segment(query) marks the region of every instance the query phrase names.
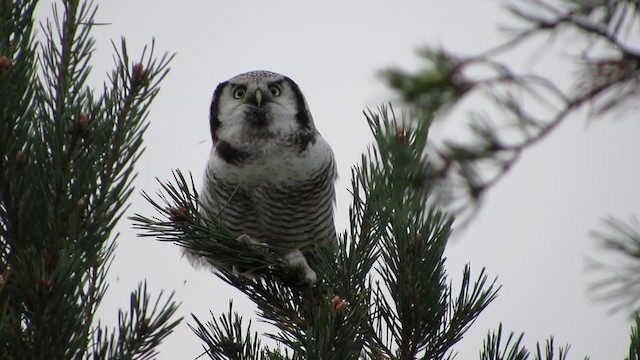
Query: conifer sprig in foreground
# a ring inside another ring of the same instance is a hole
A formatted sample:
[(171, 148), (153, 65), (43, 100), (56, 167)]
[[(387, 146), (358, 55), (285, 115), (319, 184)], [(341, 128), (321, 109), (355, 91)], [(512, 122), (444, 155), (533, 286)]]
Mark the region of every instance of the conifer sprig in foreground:
[(350, 228), (340, 236), (337, 247), (318, 248), (311, 261), (321, 280), (312, 287), (296, 285), (294, 273), (269, 251), (237, 242), (219, 222), (200, 217), (198, 196), (193, 184), (176, 170), (174, 182), (163, 183), (158, 202), (147, 196), (164, 218), (134, 217), (137, 227), (147, 235), (194, 249), (216, 261), (239, 266), (254, 265), (253, 278), (222, 271), (217, 275), (247, 296), (257, 305), (260, 319), (274, 325), (274, 331), (264, 335), (280, 344), (276, 349), (259, 348), (258, 337), (242, 328), (242, 317), (229, 311), (227, 315), (204, 324), (196, 318), (195, 332), (205, 341), (207, 352), (212, 359), (249, 359), (248, 353), (266, 358), (309, 359), (416, 358), (444, 358), (485, 307), (495, 298), (498, 288), (488, 280), (484, 270), (474, 280), (468, 267), (464, 269), (460, 289), (455, 291), (446, 276), (443, 253), (451, 232), (452, 218), (428, 205), (429, 189), (423, 183), (430, 166), (424, 152), (430, 123), (428, 119), (397, 118), (390, 108), (382, 107), (378, 112), (365, 113), (376, 142), (353, 171), (352, 188), (353, 199), (350, 211)]
[(127, 200), (132, 191), (133, 166), (142, 152), (142, 141), (149, 105), (158, 92), (158, 84), (167, 73), (170, 56), (165, 54), (157, 61), (152, 46), (135, 63), (129, 58), (124, 40), (116, 50), (115, 69), (99, 95), (87, 86), (94, 41), (90, 36), (97, 7), (92, 2), (68, 0), (53, 3), (53, 18), (43, 22), (44, 41), (38, 44), (34, 39), (36, 1), (1, 1), (0, 9), (0, 359), (12, 359), (151, 358), (156, 352), (155, 348), (180, 321), (172, 319), (177, 306), (170, 296), (152, 306), (150, 295), (143, 284), (133, 292), (129, 311), (121, 311), (118, 329), (110, 330), (96, 322), (95, 313), (107, 289), (106, 276), (115, 248), (114, 227), (124, 212)]

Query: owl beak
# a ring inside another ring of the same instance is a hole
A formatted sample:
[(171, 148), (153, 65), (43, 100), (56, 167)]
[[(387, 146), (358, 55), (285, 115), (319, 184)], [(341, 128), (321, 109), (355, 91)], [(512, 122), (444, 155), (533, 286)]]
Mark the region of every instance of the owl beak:
[(261, 107), (262, 99), (262, 93), (260, 89), (257, 89), (255, 93), (255, 101), (257, 106), (260, 107)]

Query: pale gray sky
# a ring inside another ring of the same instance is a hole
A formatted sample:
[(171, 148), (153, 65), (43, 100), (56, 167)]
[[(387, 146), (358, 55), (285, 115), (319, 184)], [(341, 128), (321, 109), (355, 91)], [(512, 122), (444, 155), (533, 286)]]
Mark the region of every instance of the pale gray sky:
[[(371, 139), (361, 110), (390, 101), (390, 93), (375, 74), (390, 64), (412, 69), (419, 64), (414, 51), (427, 44), (471, 54), (496, 44), (502, 38), (497, 28), (506, 18), (498, 2), (470, 0), (442, 1), (336, 1), (308, 2), (278, 1), (190, 1), (114, 0), (101, 2), (96, 21), (111, 24), (95, 28), (97, 44), (92, 82), (101, 83), (112, 63), (110, 41), (125, 36), (134, 55), (155, 36), (157, 50), (178, 53), (150, 113), (145, 153), (137, 165), (136, 189), (153, 193), (159, 188), (154, 178), (169, 180), (172, 168), (193, 172), (198, 186), (210, 148), (208, 110), (215, 85), (238, 73), (256, 69), (268, 69), (288, 75), (298, 83), (305, 94), (319, 129), (334, 148), (339, 165), (337, 227), (346, 227), (350, 171)], [(619, 359), (627, 352), (630, 322), (624, 313), (609, 315), (605, 305), (588, 301), (586, 287), (597, 275), (586, 271), (586, 257), (602, 256), (589, 231), (599, 227), (601, 218), (611, 214), (625, 219), (640, 212), (640, 168), (638, 164), (640, 125), (637, 121), (597, 121), (589, 125), (577, 116), (527, 153), (509, 175), (488, 195), (484, 209), (471, 225), (447, 250), (450, 277), (457, 282), (464, 264), (470, 262), (477, 273), (483, 267), (503, 285), (500, 295), (458, 345), (459, 359), (476, 359), (485, 335), (502, 321), (507, 331), (525, 332), (525, 343), (529, 346), (553, 333), (558, 343), (572, 343), (571, 358)], [(254, 308), (244, 297), (208, 272), (193, 270), (175, 246), (136, 236), (127, 219), (119, 223), (119, 246), (111, 271), (111, 286), (100, 311), (101, 320), (114, 325), (118, 307), (128, 307), (128, 294), (145, 278), (153, 292), (176, 290), (176, 298), (183, 303), (179, 311), (189, 323), (191, 312), (206, 321), (210, 309), (215, 315), (227, 309), (231, 297), (240, 312), (252, 317)], [(193, 359), (202, 352), (199, 340), (184, 323), (161, 345), (159, 359)], [(129, 213), (151, 214), (154, 210), (136, 192)], [(556, 78), (567, 78), (561, 64), (551, 63), (544, 66), (559, 69)], [(459, 129), (449, 128), (447, 132), (454, 135)]]

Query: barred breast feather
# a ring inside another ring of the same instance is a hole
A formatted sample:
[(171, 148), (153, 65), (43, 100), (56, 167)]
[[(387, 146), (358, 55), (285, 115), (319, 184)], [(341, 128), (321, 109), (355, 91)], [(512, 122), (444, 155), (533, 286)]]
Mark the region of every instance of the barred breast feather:
[[(309, 173), (307, 178), (298, 178), (293, 181), (277, 181), (279, 176), (274, 176), (274, 181), (252, 181), (238, 182), (221, 175), (216, 175), (215, 167), (207, 167), (206, 181), (209, 189), (203, 190), (202, 202), (209, 208), (221, 213), (221, 221), (236, 237), (246, 233), (254, 241), (268, 244), (271, 249), (277, 252), (285, 253), (298, 248), (304, 252), (317, 243), (336, 240), (336, 233), (333, 216), (333, 205), (335, 194), (333, 183), (336, 177), (336, 170), (333, 158), (329, 158), (322, 166)], [(284, 166), (281, 170), (284, 174), (293, 171)]]
[(333, 208), (335, 197), (336, 164), (330, 146), (320, 137), (316, 137), (303, 152), (292, 151), (281, 143), (265, 151), (268, 156), (258, 156), (245, 159), (242, 164), (232, 164), (217, 156), (211, 156), (205, 174), (205, 183), (200, 196), (204, 206), (220, 214), (222, 223), (237, 236), (245, 234), (255, 241), (268, 244), (274, 251), (284, 253), (297, 248), (304, 252), (317, 243), (336, 240), (336, 233), (333, 215)]

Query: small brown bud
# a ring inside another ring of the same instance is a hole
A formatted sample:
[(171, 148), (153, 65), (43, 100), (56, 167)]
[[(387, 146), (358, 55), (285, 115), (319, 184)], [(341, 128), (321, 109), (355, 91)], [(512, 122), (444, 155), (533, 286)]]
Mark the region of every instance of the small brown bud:
[(141, 63), (135, 63), (132, 68), (132, 78), (134, 82), (140, 81), (145, 75), (146, 71)]
[(420, 241), (422, 240), (422, 234), (418, 231), (417, 231), (415, 236), (415, 240), (419, 242)]
[(335, 295), (334, 296), (331, 301), (331, 305), (335, 310), (337, 315), (341, 317), (345, 315), (348, 303), (344, 300), (339, 297), (341, 296)]
[(144, 318), (141, 322), (140, 328), (140, 332), (143, 333), (147, 333), (148, 327), (150, 323), (150, 322), (149, 318)]
[(396, 129), (396, 138), (399, 142), (404, 143), (405, 143), (405, 133), (403, 128), (400, 128)]
[(0, 75), (1, 75), (7, 72), (11, 69), (11, 63), (7, 56), (1, 56), (0, 59)]
[(82, 198), (78, 201), (77, 205), (79, 209), (84, 209), (86, 206), (86, 200), (83, 198)]
[(77, 118), (75, 122), (71, 122), (67, 128), (66, 133), (73, 136), (81, 136), (86, 139), (88, 133), (87, 129), (88, 123), (88, 118), (86, 112), (81, 112)]
[(33, 163), (32, 159), (26, 155), (21, 151), (17, 151), (15, 157), (16, 162), (16, 166), (19, 168), (30, 165)]
[(78, 126), (80, 130), (84, 130), (87, 128), (88, 122), (87, 116), (85, 112), (82, 112), (79, 117), (78, 122)]
[(334, 296), (331, 302), (332, 305), (335, 309), (342, 301), (342, 300), (338, 295), (334, 295)]
[(386, 355), (379, 349), (374, 347), (372, 352), (373, 354), (373, 359), (378, 360), (389, 360), (390, 358)]
[(221, 344), (223, 347), (226, 346), (231, 345), (235, 342), (228, 337), (225, 336), (221, 338)]
[(336, 305), (335, 309), (338, 316), (342, 317), (346, 314), (347, 308), (348, 303), (345, 301), (343, 301)]
[(40, 287), (44, 290), (48, 290), (50, 287), (50, 282), (49, 280), (45, 278), (41, 278), (40, 281)]
[(337, 272), (339, 275), (343, 275), (344, 273), (344, 266), (342, 265), (338, 265), (337, 268)]
[(242, 345), (240, 344), (232, 338), (226, 337), (226, 336), (221, 338), (220, 345), (225, 354), (237, 354), (241, 353), (242, 349)]
[(169, 219), (174, 222), (186, 222), (190, 220), (190, 218), (187, 209), (184, 207), (176, 207), (178, 208), (173, 208), (169, 209), (170, 214)]

